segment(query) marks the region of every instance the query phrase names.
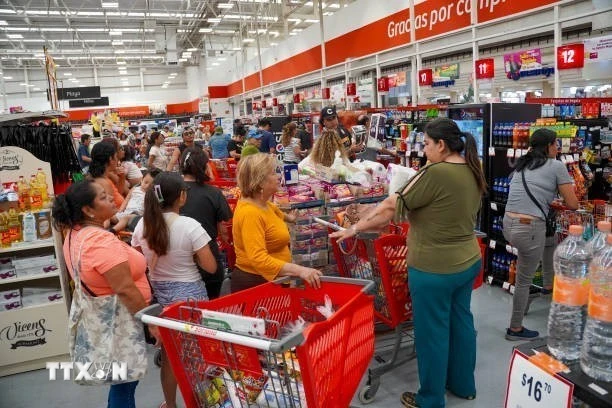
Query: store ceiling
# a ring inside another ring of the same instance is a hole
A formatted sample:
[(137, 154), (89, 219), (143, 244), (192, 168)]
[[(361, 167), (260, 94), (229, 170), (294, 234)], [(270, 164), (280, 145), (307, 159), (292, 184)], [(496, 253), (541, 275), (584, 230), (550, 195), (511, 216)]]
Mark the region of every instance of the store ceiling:
[[(249, 47), (256, 47), (258, 34), (261, 49), (276, 46), (279, 42), (320, 21), (317, 2), (302, 0), (3, 0), (0, 6), (0, 55), (2, 68), (43, 66), (43, 47), (47, 46), (52, 56), (63, 66), (101, 66), (121, 64), (140, 66), (167, 64), (177, 59), (178, 65), (198, 65), (202, 56), (234, 55)], [(328, 16), (355, 0), (329, 0), (323, 3), (323, 13)], [(176, 59), (172, 53), (172, 34), (176, 29)]]

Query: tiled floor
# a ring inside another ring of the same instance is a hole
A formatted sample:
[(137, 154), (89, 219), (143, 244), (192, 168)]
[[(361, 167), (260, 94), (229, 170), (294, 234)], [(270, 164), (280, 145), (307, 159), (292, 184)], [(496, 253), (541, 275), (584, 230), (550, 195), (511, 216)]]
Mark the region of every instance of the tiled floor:
[[(506, 341), (503, 336), (509, 317), (512, 297), (500, 288), (485, 286), (474, 292), (472, 307), (478, 332), (478, 353), (476, 376), (478, 393), (476, 400), (468, 401), (448, 396), (447, 407), (466, 408), (470, 407), (495, 408), (503, 406), (507, 371), (512, 348), (516, 343)], [(0, 378), (0, 407), (15, 408), (101, 408), (106, 406), (107, 387), (87, 387), (75, 385), (71, 382), (57, 381), (49, 382), (46, 369)], [(373, 402), (366, 407), (398, 407), (400, 394), (407, 390), (418, 390), (417, 362), (413, 360), (382, 377), (381, 386)], [(138, 408), (157, 408), (162, 400), (162, 394), (159, 381), (159, 369), (151, 364), (150, 370), (145, 379), (138, 386), (136, 395)], [(548, 311), (548, 300), (536, 299), (525, 321), (527, 327), (538, 330), (545, 336)], [(365, 407), (355, 397), (353, 407)]]

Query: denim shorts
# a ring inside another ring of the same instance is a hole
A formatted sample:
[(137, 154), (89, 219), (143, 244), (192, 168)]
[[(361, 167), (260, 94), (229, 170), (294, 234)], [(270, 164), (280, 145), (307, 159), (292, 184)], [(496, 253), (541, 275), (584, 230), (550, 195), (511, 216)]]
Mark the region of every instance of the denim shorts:
[(153, 290), (153, 294), (159, 304), (165, 307), (180, 301), (195, 300), (208, 300), (208, 299), (205, 283), (201, 281), (188, 282), (168, 281), (151, 281), (151, 285)]

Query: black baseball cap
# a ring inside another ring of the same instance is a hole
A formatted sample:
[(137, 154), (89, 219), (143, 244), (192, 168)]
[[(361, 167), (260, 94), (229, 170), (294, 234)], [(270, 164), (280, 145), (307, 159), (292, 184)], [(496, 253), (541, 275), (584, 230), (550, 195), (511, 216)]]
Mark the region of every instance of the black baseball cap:
[(327, 106), (322, 109), (320, 115), (320, 123), (322, 124), (324, 120), (324, 119), (337, 116), (337, 114), (335, 106)]

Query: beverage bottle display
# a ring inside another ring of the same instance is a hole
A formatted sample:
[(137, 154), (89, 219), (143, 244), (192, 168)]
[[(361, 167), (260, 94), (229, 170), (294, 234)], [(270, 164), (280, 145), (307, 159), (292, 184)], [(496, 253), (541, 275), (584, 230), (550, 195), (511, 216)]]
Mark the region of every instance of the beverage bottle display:
[(23, 211), (29, 210), (31, 205), (30, 194), (30, 187), (25, 180), (23, 176), (20, 176), (17, 184), (18, 192), (18, 198), (19, 208)]
[(14, 209), (16, 208), (10, 207), (8, 214), (8, 224), (11, 242), (11, 243), (18, 242), (22, 242), (22, 229), (21, 224), (19, 220), (19, 213)]
[(587, 243), (587, 249), (593, 258), (600, 250), (606, 247), (606, 243), (607, 235), (611, 232), (612, 228), (612, 224), (608, 221), (601, 221), (597, 223), (597, 229), (595, 233), (591, 239)]
[(32, 242), (37, 239), (36, 218), (31, 212), (27, 212), (23, 217), (23, 242)]
[(0, 243), (1, 247), (6, 248), (11, 246), (11, 237), (8, 222), (8, 215), (4, 211), (0, 211)]
[(592, 378), (608, 382), (612, 381), (612, 234), (608, 234), (605, 247), (599, 251), (590, 264), (589, 271), (590, 289), (588, 303), (588, 315), (584, 331), (583, 341), (580, 359), (580, 364), (583, 371)]
[(52, 234), (50, 218), (50, 213), (47, 209), (38, 213), (37, 226), (37, 234), (39, 239), (45, 239), (50, 238)]
[(559, 360), (568, 361), (577, 360), (580, 356), (580, 350), (582, 345), (583, 333), (586, 317), (589, 288), (589, 283), (587, 278), (589, 264), (591, 257), (582, 238), (583, 227), (576, 225), (571, 225), (569, 229), (569, 235), (556, 249), (553, 256), (554, 282), (553, 294), (548, 321), (548, 347), (552, 355)]
[(38, 173), (37, 171), (36, 177), (42, 196), (43, 204), (45, 204), (49, 202), (48, 191), (48, 186), (46, 178), (46, 175), (42, 169), (43, 168), (38, 168)]
[(30, 190), (31, 208), (37, 210), (42, 209), (43, 205), (42, 192), (37, 179), (35, 175), (31, 175), (30, 182)]

